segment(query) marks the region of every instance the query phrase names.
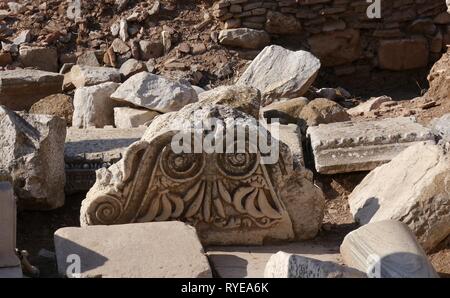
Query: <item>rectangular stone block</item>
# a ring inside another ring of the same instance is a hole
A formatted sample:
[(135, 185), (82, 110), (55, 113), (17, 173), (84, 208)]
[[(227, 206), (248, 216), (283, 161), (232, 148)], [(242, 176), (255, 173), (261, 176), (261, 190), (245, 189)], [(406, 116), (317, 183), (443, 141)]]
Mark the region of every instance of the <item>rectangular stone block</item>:
[(402, 117), (396, 118), (358, 122), (346, 122), (321, 125), (309, 128), (307, 132), (309, 142), (314, 158), (316, 170), (322, 174), (330, 174), (345, 173), (363, 171), (370, 171), (381, 165), (390, 161), (405, 149), (420, 142), (429, 142), (434, 143), (434, 135), (430, 130), (417, 123), (414, 118)]
[(69, 277), (94, 278), (102, 277), (107, 278), (208, 278), (213, 276), (206, 256), (197, 235), (195, 228), (180, 222), (160, 222), (158, 223), (144, 223), (110, 226), (91, 226), (83, 228), (70, 227), (58, 230), (55, 234), (55, 247), (59, 274)]
[(22, 69), (22, 70), (0, 71), (0, 105), (4, 105), (13, 110), (29, 110), (34, 103), (43, 98), (49, 95), (59, 93), (61, 92), (64, 76), (57, 73), (54, 73), (37, 70)]

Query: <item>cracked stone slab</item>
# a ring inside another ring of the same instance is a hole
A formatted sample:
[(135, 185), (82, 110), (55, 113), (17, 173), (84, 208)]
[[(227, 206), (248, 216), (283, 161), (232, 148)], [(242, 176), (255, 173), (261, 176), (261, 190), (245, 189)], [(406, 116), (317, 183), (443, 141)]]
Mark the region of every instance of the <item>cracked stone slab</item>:
[(308, 137), (314, 157), (315, 165), (317, 171), (322, 174), (330, 174), (345, 173), (363, 171), (370, 171), (381, 165), (390, 161), (405, 149), (413, 145), (424, 142), (435, 143), (435, 138), (431, 130), (417, 123), (415, 119), (411, 117), (389, 118), (388, 119), (357, 122), (346, 122), (321, 125), (309, 128), (307, 132)]
[(212, 274), (208, 261), (194, 227), (180, 222), (159, 222), (157, 223), (144, 223), (109, 226), (69, 227), (56, 231), (54, 240), (58, 266), (58, 271), (62, 276), (77, 277), (71, 269), (74, 262), (67, 262), (67, 260), (79, 260), (80, 268), (79, 277), (86, 278), (211, 278)]
[(86, 129), (68, 128), (65, 147), (66, 181), (66, 193), (74, 193), (83, 191), (87, 191), (95, 184), (96, 176), (95, 171), (103, 167), (108, 167), (120, 160), (124, 151), (133, 143), (139, 140), (144, 134), (146, 127), (126, 129), (108, 128), (90, 128)]

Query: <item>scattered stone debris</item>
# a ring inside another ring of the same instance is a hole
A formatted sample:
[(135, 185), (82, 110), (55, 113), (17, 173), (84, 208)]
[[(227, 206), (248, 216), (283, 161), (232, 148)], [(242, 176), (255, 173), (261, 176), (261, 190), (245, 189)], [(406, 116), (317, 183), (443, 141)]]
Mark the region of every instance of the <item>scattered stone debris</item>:
[[(346, 1), (264, 1), (240, 0), (194, 1), (122, 0), (35, 0), (0, 2), (0, 220), (4, 228), (0, 232), (0, 277), (64, 277), (339, 277), (433, 277), (450, 275), (449, 129), (450, 97), (450, 12), (446, 12), (449, 0), (383, 2), (383, 17), (375, 22), (366, 15), (371, 4)], [(81, 276), (69, 274), (67, 257), (75, 252), (81, 257)], [(16, 202), (18, 209), (18, 245), (15, 241)], [(248, 138), (242, 151), (237, 131)], [(222, 136), (221, 129), (234, 134)]]

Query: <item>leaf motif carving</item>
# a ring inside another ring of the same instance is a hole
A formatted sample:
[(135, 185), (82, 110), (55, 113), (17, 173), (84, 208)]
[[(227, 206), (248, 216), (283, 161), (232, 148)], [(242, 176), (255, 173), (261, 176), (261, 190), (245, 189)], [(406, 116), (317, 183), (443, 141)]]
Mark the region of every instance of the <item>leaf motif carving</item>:
[(243, 205), (244, 198), (252, 192), (255, 188), (253, 187), (241, 187), (243, 188), (239, 188), (235, 193), (233, 200), (233, 204), (236, 210), (241, 213), (243, 214), (247, 213)]
[(253, 191), (248, 197), (245, 203), (245, 208), (249, 215), (255, 218), (261, 218), (265, 216), (265, 214), (260, 211), (256, 208), (256, 200), (261, 190), (255, 189)]
[(260, 189), (259, 193), (258, 194), (258, 204), (260, 208), (262, 213), (266, 216), (271, 219), (281, 219), (282, 215), (271, 206), (265, 193), (264, 189)]

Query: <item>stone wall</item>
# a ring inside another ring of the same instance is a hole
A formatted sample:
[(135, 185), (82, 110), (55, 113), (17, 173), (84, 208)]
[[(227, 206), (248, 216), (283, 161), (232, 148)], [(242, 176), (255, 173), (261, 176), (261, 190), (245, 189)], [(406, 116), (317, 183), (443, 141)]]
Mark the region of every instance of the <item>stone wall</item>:
[(398, 71), (426, 67), (439, 58), (450, 42), (450, 20), (445, 1), (441, 0), (381, 0), (381, 18), (370, 19), (367, 14), (368, 9), (371, 4), (364, 0), (221, 0), (215, 2), (212, 11), (214, 17), (220, 21), (223, 29), (239, 28), (243, 27), (267, 31), (275, 43), (281, 38), (298, 39), (301, 46), (311, 51), (321, 59), (323, 66), (334, 68), (337, 75), (351, 74), (361, 70), (369, 70), (376, 68)]

